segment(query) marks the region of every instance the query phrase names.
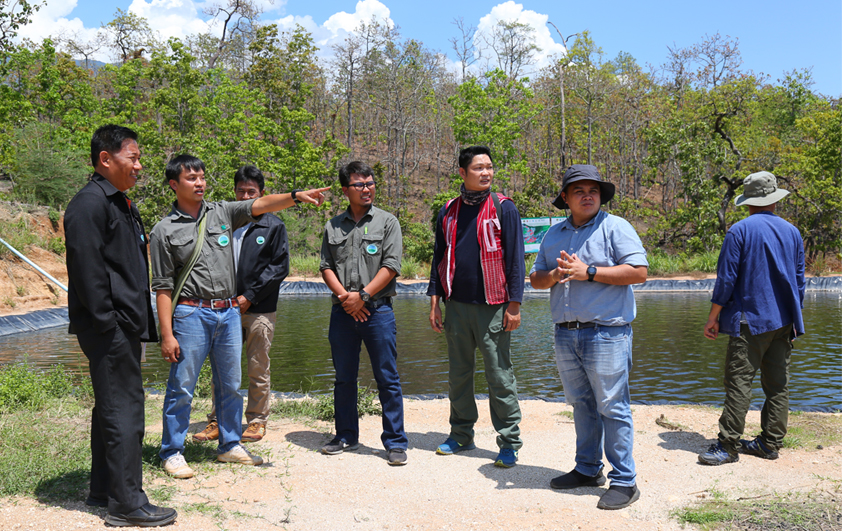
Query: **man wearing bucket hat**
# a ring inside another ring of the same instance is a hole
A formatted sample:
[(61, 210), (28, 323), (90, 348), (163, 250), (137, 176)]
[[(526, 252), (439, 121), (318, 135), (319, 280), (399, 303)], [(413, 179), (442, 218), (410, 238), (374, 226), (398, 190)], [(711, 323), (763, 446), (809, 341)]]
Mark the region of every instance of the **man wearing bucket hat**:
[(538, 289), (551, 288), (551, 310), (555, 328), (555, 350), (557, 365), (567, 401), (573, 406), (576, 435), (576, 464), (573, 470), (551, 480), (551, 487), (559, 489), (602, 486), (606, 480), (603, 471), (603, 451), (613, 470), (607, 475), (611, 480), (610, 488), (601, 496), (597, 506), (602, 509), (621, 509), (635, 502), (640, 497), (633, 458), (633, 432), (628, 377), (632, 362), (632, 322), (637, 314), (631, 284), (646, 282), (648, 264), (644, 248), (634, 228), (625, 220), (599, 209), (614, 196), (615, 186), (602, 180), (595, 166), (574, 164), (564, 174), (560, 193), (553, 203), (558, 209), (569, 209), (570, 217), (550, 229), (543, 240), (530, 275), (532, 286)]
[[(776, 459), (787, 430), (789, 365), (793, 338), (804, 334), (802, 313), (805, 284), (805, 265), (803, 241), (797, 228), (773, 213), (776, 204), (790, 192), (777, 188), (776, 176), (764, 171), (749, 175), (744, 181), (744, 193), (735, 199), (736, 206), (748, 206), (750, 216), (731, 227), (724, 240), (717, 265), (717, 277), (711, 301), (712, 305), (708, 320), (704, 327), (705, 338), (716, 339), (720, 331), (729, 335), (724, 381), (726, 390), (725, 404), (719, 422), (718, 441), (697, 457), (702, 464), (717, 465), (739, 461), (739, 452), (767, 459)], [(759, 368), (761, 375), (761, 384), (766, 397), (761, 413), (761, 434), (751, 441), (741, 439), (745, 426), (745, 417), (750, 404), (752, 382)]]

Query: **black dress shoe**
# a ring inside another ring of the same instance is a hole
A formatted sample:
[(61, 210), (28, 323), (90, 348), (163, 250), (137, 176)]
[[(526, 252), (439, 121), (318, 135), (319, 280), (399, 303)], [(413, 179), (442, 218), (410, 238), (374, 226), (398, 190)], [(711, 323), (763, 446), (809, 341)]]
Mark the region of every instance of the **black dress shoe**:
[(587, 476), (575, 470), (551, 480), (550, 486), (555, 489), (571, 489), (581, 487), (596, 487), (605, 485), (606, 479), (601, 470), (596, 476)]
[(85, 505), (93, 507), (108, 507), (108, 501), (107, 496), (100, 496), (92, 494), (89, 494), (85, 501)]
[(114, 514), (108, 513), (105, 518), (105, 522), (113, 526), (124, 527), (128, 526), (149, 527), (153, 527), (166, 525), (172, 522), (176, 519), (177, 515), (175, 509), (158, 507), (148, 503), (143, 506), (127, 514)]

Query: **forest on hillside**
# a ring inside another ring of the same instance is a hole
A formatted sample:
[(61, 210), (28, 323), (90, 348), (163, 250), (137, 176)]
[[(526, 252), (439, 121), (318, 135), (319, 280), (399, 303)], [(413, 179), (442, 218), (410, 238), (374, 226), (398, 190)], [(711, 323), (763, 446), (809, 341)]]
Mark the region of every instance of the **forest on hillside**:
[[(90, 136), (99, 125), (114, 122), (139, 131), (144, 170), (130, 194), (150, 227), (167, 212), (174, 197), (163, 181), (163, 168), (172, 155), (188, 152), (206, 161), (210, 200), (233, 199), (232, 174), (242, 164), (254, 164), (264, 172), (271, 192), (328, 185), (336, 190), (325, 208), (285, 213), (295, 253), (315, 252), (323, 221), (342, 207), (336, 168), (351, 160), (364, 160), (376, 170), (378, 205), (396, 214), (403, 225), (406, 254), (425, 262), (432, 251), (431, 221), (444, 200), (458, 192), (456, 154), (463, 145), (488, 144), (494, 155), (496, 188), (513, 198), (523, 218), (562, 214), (551, 207), (564, 169), (574, 163), (594, 164), (618, 189), (607, 209), (632, 221), (650, 252), (673, 254), (716, 251), (728, 227), (748, 214), (732, 205), (748, 173), (770, 170), (791, 193), (777, 212), (801, 229), (809, 261), (839, 253), (842, 236), (842, 115), (837, 96), (814, 93), (809, 69), (794, 70), (775, 80), (755, 73), (741, 61), (738, 39), (709, 34), (688, 48), (668, 48), (661, 65), (640, 65), (630, 53), (608, 58), (587, 31), (564, 38), (569, 52), (544, 69), (537, 69), (530, 25), (503, 21), (484, 36), (461, 20), (454, 21), (451, 41), (462, 68), (454, 72), (442, 54), (377, 19), (362, 24), (322, 59), (310, 33), (300, 27), (287, 31), (261, 21), (249, 2), (232, 0), (216, 14), (225, 23), (222, 32), (159, 42), (143, 18), (119, 9), (95, 42), (83, 42), (64, 36), (16, 43), (15, 29), (28, 22), (27, 9), (12, 11), (2, 0), (0, 22), (0, 176), (14, 182), (12, 197), (61, 208), (90, 175)], [(111, 64), (97, 63), (90, 58), (105, 49), (113, 55)]]

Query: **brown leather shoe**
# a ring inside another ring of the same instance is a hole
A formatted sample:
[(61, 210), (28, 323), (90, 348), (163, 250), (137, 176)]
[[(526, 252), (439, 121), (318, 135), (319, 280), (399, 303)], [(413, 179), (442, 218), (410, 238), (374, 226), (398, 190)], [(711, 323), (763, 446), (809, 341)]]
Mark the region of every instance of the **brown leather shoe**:
[(204, 430), (193, 435), (193, 441), (206, 441), (217, 440), (219, 436), (219, 427), (217, 422), (213, 421), (208, 424)]
[(243, 433), (241, 441), (244, 442), (253, 442), (260, 441), (264, 437), (266, 429), (265, 425), (257, 422), (251, 422), (248, 426), (244, 433)]

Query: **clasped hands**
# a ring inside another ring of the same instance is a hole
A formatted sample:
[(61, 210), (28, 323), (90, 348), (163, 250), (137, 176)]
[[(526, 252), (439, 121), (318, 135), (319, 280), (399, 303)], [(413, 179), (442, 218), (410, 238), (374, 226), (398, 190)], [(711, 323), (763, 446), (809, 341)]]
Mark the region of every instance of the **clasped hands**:
[(359, 292), (346, 292), (343, 294), (338, 296), (344, 310), (356, 321), (361, 322), (365, 322), (370, 314), (369, 310), (365, 307), (365, 303), (361, 298)]
[(581, 261), (575, 253), (571, 255), (563, 250), (560, 253), (560, 258), (556, 259), (558, 266), (552, 273), (554, 280), (558, 283), (565, 283), (571, 280), (579, 280), (584, 281), (588, 279), (588, 272), (587, 274), (588, 265)]

